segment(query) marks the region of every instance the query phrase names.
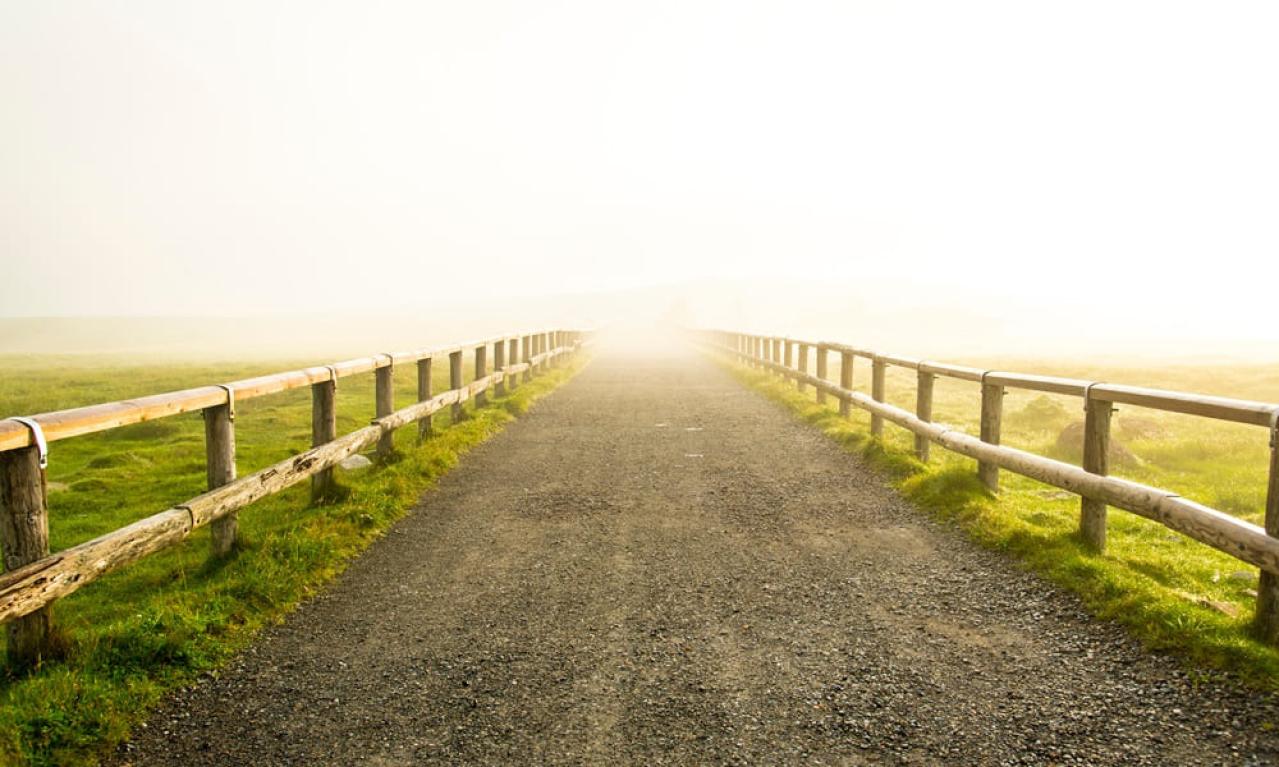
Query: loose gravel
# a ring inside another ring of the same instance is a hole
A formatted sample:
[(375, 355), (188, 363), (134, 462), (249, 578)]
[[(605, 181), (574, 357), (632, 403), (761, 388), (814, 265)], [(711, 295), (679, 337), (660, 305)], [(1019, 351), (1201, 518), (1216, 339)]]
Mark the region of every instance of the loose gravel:
[(1090, 620), (1074, 600), (909, 506), (858, 460), (690, 351), (637, 359), (603, 351), (577, 378), (468, 457), (324, 593), (268, 632), (230, 667), (170, 699), (116, 756), (118, 765), (408, 764), (1255, 765), (1279, 763), (1279, 703), (1220, 681), (1194, 681), (1175, 660), (1145, 653), (1118, 628)]

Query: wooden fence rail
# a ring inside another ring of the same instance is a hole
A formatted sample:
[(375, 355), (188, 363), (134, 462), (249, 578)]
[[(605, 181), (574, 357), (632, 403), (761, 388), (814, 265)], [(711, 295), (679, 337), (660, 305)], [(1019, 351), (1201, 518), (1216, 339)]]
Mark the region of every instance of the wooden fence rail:
[[(1005, 469), (1080, 495), (1080, 537), (1098, 553), (1105, 548), (1107, 506), (1115, 506), (1164, 525), (1260, 569), (1255, 625), (1259, 637), (1272, 644), (1279, 644), (1279, 404), (1250, 401), (1131, 386), (973, 368), (890, 355), (841, 344), (713, 330), (696, 331), (699, 342), (751, 366), (771, 370), (795, 381), (800, 390), (813, 386), (821, 403), (828, 394), (838, 400), (844, 416), (852, 405), (871, 413), (873, 434), (880, 435), (886, 420), (915, 434), (916, 456), (927, 462), (931, 442), (978, 461), (978, 475), (991, 491), (998, 491), (998, 470)], [(1263, 427), (1269, 431), (1270, 461), (1264, 528), (1160, 489), (1107, 475), (1111, 414), (1118, 403)], [(999, 445), (1004, 388), (1015, 388), (1081, 397), (1086, 410), (1083, 467)], [(932, 420), (933, 386), (938, 375), (979, 384), (981, 400), (980, 437), (976, 437)], [(885, 403), (884, 377), (889, 365), (917, 371), (916, 413)], [(871, 396), (852, 390), (854, 360), (859, 356), (872, 362)], [(825, 380), (825, 353), (838, 352), (842, 360), (839, 384)], [(807, 370), (808, 348), (817, 349), (818, 375), (810, 375)], [(769, 350), (782, 346), (781, 363), (776, 353), (763, 356), (755, 339), (767, 338)], [(793, 364), (792, 347), (798, 348), (797, 365)]]
[[(431, 434), (431, 415), (451, 405), (455, 420), (461, 416), (462, 403), (471, 398), (480, 406), (489, 387), (513, 386), (520, 373), (528, 378), (579, 348), (585, 335), (579, 331), (555, 331), (502, 336), (443, 348), (380, 355), (216, 385), (0, 421), (0, 546), (3, 550), (4, 572), (0, 574), (0, 623), (8, 624), (8, 656), (15, 665), (37, 664), (47, 651), (51, 625), (50, 604), (109, 572), (183, 540), (194, 530), (209, 524), (213, 532), (213, 555), (225, 555), (236, 542), (235, 512), (259, 499), (312, 477), (312, 497), (321, 497), (331, 489), (333, 467), (346, 457), (375, 446), (383, 459), (392, 451), (391, 433), (416, 421), (422, 437)], [(204, 411), (209, 491), (174, 507), (53, 555), (49, 553), (45, 469), (49, 442), (194, 410)], [(242, 400), (304, 386), (312, 387), (312, 449), (247, 476), (236, 478), (234, 424), (236, 404)], [(336, 433), (335, 402), (338, 378), (375, 370), (376, 416), (369, 426), (340, 437)], [(417, 363), (419, 402), (395, 411), (391, 372), (397, 364)], [(433, 358), (450, 360), (450, 389), (432, 396), (430, 377)], [(473, 349), (477, 376), (470, 384), (462, 384), (462, 354)], [(492, 348), (494, 371), (487, 371), (488, 348)]]

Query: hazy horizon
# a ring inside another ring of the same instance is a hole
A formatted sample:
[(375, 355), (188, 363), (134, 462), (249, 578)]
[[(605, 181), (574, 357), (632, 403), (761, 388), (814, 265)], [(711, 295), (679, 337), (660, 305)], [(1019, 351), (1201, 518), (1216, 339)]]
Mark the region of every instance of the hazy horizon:
[[(815, 333), (912, 354), (1220, 355), (1279, 360), (1273, 293), (1279, 270), (1279, 100), (1269, 97), (1279, 65), (1279, 5), (1084, 2), (1052, 7), (1019, 3), (561, 3), (204, 4), (150, 1), (10, 3), (0, 8), (0, 249), (6, 290), (0, 317), (117, 317), (269, 317), (305, 346), (323, 345), (280, 318), (313, 317), (352, 345), (372, 337), (369, 317), (414, 316), (424, 325), (390, 330), (371, 344), (455, 329), (463, 338), (506, 327), (644, 322), (678, 308), (691, 324), (793, 334)], [(34, 331), (54, 353), (60, 337), (11, 320), (1, 324), (0, 351), (28, 348)], [(260, 344), (257, 330), (241, 327), (223, 346)]]

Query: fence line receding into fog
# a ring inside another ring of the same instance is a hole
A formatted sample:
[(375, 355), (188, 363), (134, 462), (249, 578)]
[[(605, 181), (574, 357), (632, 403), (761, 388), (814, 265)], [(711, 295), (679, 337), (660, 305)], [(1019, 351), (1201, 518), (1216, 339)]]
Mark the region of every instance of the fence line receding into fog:
[[(500, 395), (582, 345), (583, 332), (558, 330), (499, 336), (444, 348), (382, 354), (232, 382), (0, 421), (0, 537), (5, 571), (0, 576), (0, 623), (8, 623), (8, 656), (15, 664), (35, 664), (46, 655), (51, 637), (50, 604), (113, 570), (186, 539), (195, 528), (211, 526), (213, 556), (225, 556), (236, 542), (236, 510), (311, 477), (313, 499), (321, 498), (332, 488), (332, 468), (345, 458), (376, 445), (378, 457), (387, 457), (394, 447), (390, 437), (396, 429), (417, 421), (421, 438), (431, 434), (431, 415), (451, 405), (456, 419), (468, 398), (482, 406), (490, 386)], [(49, 442), (196, 410), (204, 415), (208, 492), (99, 537), (51, 555), (48, 549), (47, 484), (45, 474)], [(234, 422), (236, 402), (310, 385), (312, 393), (312, 449), (247, 476), (236, 479)], [(375, 372), (375, 416), (369, 425), (339, 438), (336, 428), (337, 379), (371, 371)], [(395, 411), (392, 373), (396, 365), (417, 365), (418, 402)], [(448, 358), (451, 387), (439, 394), (432, 395), (432, 361)], [(474, 351), (474, 381), (464, 385), (463, 352)]]
[[(1079, 533), (1090, 548), (1100, 553), (1105, 547), (1108, 504), (1154, 521), (1260, 568), (1255, 626), (1262, 639), (1279, 645), (1279, 404), (1259, 402), (1058, 377), (1022, 374), (939, 363), (880, 353), (843, 344), (715, 330), (697, 331), (700, 342), (753, 366), (773, 371), (797, 382), (800, 389), (813, 386), (819, 403), (833, 396), (846, 417), (852, 405), (871, 413), (871, 434), (880, 437), (886, 420), (915, 434), (915, 455), (926, 463), (931, 442), (978, 461), (977, 475), (990, 491), (997, 491), (1001, 467), (1081, 496)], [(1118, 403), (1263, 427), (1269, 431), (1270, 449), (1269, 481), (1263, 528), (1168, 491), (1108, 475), (1111, 416)], [(1082, 467), (1000, 444), (1004, 389), (1015, 388), (1082, 398), (1085, 411)], [(977, 437), (932, 420), (933, 388), (938, 376), (976, 383), (980, 388), (980, 433)], [(885, 403), (885, 376), (889, 365), (916, 371), (916, 412)], [(871, 396), (852, 390), (853, 367), (857, 356), (871, 361)], [(829, 354), (840, 354), (840, 383), (826, 379)], [(808, 373), (808, 360), (815, 354), (816, 371)]]

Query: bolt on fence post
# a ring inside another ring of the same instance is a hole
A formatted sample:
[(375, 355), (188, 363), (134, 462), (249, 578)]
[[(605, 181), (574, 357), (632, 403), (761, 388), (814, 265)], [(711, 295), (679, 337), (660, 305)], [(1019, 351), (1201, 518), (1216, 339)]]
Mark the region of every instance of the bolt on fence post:
[[(332, 379), (312, 384), (312, 447), (316, 447), (332, 441), (337, 438), (336, 411), (336, 372)], [(313, 503), (331, 496), (335, 486), (334, 471), (331, 467), (314, 474), (311, 479), (311, 498)]]
[(463, 375), (463, 354), (461, 350), (450, 352), (449, 358), (450, 366), (450, 390), (458, 391), (459, 400), (452, 405), (451, 414), (451, 423), (455, 424), (464, 419), (463, 405), (460, 399)]
[[(1279, 576), (1262, 569), (1258, 587), (1255, 626), (1257, 633), (1262, 640), (1271, 645), (1279, 645)], [(1279, 413), (1277, 413), (1271, 431), (1271, 454), (1268, 489), (1264, 521), (1264, 528), (1269, 537), (1279, 538)]]
[[(508, 353), (508, 363), (512, 366), (520, 364), (520, 357), (519, 342), (518, 338), (512, 338), (507, 339)], [(518, 387), (519, 382), (519, 378), (518, 374), (513, 374), (508, 377), (508, 385), (510, 390), (513, 391)]]
[[(809, 347), (806, 343), (798, 343), (798, 371), (802, 374), (807, 374), (808, 369)], [(797, 387), (800, 392), (806, 391), (807, 387), (806, 382), (801, 379), (797, 381)]]
[[(417, 362), (417, 393), (419, 402), (430, 400), (432, 396), (432, 357), (427, 357)], [(433, 433), (433, 416), (428, 414), (419, 419), (419, 439), (424, 440)]]
[[(487, 355), (487, 349), (486, 345), (480, 345), (475, 348), (474, 353), (474, 369), (475, 373), (474, 377), (476, 381), (487, 376), (488, 372)], [(475, 404), (477, 408), (483, 407), (488, 405), (487, 388), (481, 389), (475, 394)]]
[(523, 378), (524, 382), (530, 382), (532, 378), (532, 367), (530, 360), (532, 353), (532, 336), (528, 335), (524, 335), (521, 339), (521, 344), (522, 348), (521, 355), (521, 360), (525, 363), (529, 363), (529, 366), (523, 371)]
[[(393, 359), (390, 364), (375, 369), (375, 415), (379, 418), (392, 414), (394, 410)], [(379, 438), (376, 450), (376, 455), (379, 460), (384, 461), (390, 457), (394, 450), (394, 440), (392, 431), (384, 431)]]
[[(1083, 455), (1083, 468), (1088, 472), (1104, 476), (1108, 473), (1108, 454), (1112, 415), (1115, 409), (1112, 402), (1091, 398), (1089, 386), (1084, 392), (1085, 424)], [(1107, 506), (1103, 501), (1083, 496), (1081, 500), (1080, 533), (1085, 543), (1097, 552), (1105, 551), (1107, 528)]]
[[(824, 345), (819, 344), (815, 347), (816, 359), (816, 376), (824, 381), (827, 377), (828, 351)], [(827, 402), (827, 396), (825, 390), (816, 386), (816, 403), (823, 405)]]
[[(887, 364), (877, 355), (872, 358), (872, 398), (877, 402), (885, 402), (886, 376)], [(884, 418), (880, 415), (872, 413), (871, 422), (871, 434), (876, 437), (882, 437), (884, 429)]]
[(506, 365), (505, 360), (505, 351), (506, 345), (504, 340), (498, 340), (493, 345), (493, 357), (494, 373), (500, 376), (495, 383), (494, 390), (495, 396), (500, 397), (504, 396), (506, 392), (505, 376), (504, 371)]
[[(981, 382), (981, 440), (987, 444), (999, 445), (1001, 436), (1002, 406), (1005, 388), (999, 385), (986, 383), (984, 373)], [(983, 485), (992, 492), (999, 492), (999, 469), (996, 464), (978, 461), (978, 476)]]
[[(922, 364), (917, 374), (916, 416), (922, 421), (931, 423), (933, 407), (933, 396), (935, 385), (936, 375), (924, 370)], [(915, 450), (916, 456), (921, 462), (928, 463), (930, 455), (930, 441), (925, 435), (915, 434)]]
[[(209, 490), (228, 484), (236, 479), (236, 472), (233, 400), (234, 394), (228, 389), (228, 403), (203, 409), (206, 444), (206, 470), (207, 486)], [(236, 542), (238, 522), (236, 512), (231, 512), (213, 521), (210, 526), (212, 550), (213, 555), (219, 557), (230, 553)]]
[[(4, 568), (7, 573), (49, 555), (45, 470), (41, 468), (39, 447), (32, 446), (0, 453), (0, 547), (3, 551)], [(8, 658), (12, 667), (19, 668), (38, 667), (51, 650), (51, 608), (47, 606), (7, 623)]]
[[(853, 382), (853, 367), (854, 355), (848, 351), (841, 351), (840, 358), (840, 387), (845, 390), (851, 390)], [(839, 410), (841, 416), (845, 418), (849, 418), (851, 413), (851, 402), (847, 395), (841, 395), (840, 399)]]

